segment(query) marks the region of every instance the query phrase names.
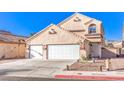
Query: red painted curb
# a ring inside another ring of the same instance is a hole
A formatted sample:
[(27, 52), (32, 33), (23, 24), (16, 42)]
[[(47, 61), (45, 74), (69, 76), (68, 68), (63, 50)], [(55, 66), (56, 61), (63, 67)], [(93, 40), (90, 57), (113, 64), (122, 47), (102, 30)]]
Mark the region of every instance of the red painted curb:
[(113, 76), (86, 76), (72, 75), (55, 75), (55, 78), (62, 79), (72, 79), (85, 80), (124, 80), (124, 77), (119, 77), (115, 76), (117, 77)]

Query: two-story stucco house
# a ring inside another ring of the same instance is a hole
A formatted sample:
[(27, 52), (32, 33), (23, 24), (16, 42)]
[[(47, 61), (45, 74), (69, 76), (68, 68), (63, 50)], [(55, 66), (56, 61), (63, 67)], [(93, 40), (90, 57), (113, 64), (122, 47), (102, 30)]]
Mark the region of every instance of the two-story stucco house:
[(52, 59), (79, 59), (81, 56), (86, 57), (96, 57), (101, 58), (101, 47), (103, 46), (104, 42), (104, 36), (103, 38), (104, 33), (103, 29), (102, 22), (98, 20), (84, 15), (79, 13), (74, 13), (74, 14), (58, 24), (57, 25), (53, 24), (50, 25), (34, 35), (27, 39), (27, 46), (30, 59), (31, 58), (42, 58), (43, 60)]

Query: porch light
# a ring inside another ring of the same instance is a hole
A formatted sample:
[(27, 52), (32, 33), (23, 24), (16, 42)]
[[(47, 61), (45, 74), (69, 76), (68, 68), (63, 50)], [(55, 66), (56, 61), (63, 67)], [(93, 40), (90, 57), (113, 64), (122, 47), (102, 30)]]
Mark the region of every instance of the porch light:
[(80, 45), (80, 50), (84, 50), (85, 48), (85, 44), (84, 43)]

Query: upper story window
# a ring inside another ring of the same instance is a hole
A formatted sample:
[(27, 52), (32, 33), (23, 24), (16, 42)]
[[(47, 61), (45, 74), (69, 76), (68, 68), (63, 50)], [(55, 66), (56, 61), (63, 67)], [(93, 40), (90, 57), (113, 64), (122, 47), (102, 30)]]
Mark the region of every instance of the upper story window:
[(96, 25), (95, 24), (91, 24), (88, 29), (88, 30), (90, 34), (96, 33)]

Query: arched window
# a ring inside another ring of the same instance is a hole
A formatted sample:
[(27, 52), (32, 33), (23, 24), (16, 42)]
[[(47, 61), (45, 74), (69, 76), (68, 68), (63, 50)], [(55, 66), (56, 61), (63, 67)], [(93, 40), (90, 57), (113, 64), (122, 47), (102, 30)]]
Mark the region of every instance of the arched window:
[(88, 30), (90, 34), (96, 33), (96, 25), (95, 24), (91, 24), (88, 29)]

